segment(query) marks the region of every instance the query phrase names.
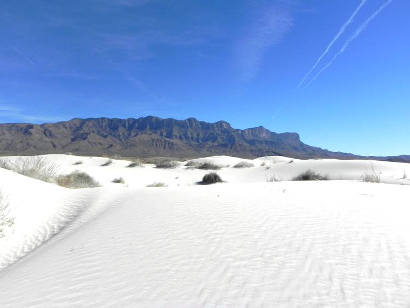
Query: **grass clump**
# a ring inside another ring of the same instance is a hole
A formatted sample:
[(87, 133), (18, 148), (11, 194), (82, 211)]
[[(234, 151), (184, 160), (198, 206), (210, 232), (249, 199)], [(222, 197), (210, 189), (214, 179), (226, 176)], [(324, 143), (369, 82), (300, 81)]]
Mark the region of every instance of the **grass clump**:
[(155, 166), (157, 167), (155, 168), (166, 169), (172, 169), (177, 167), (178, 166), (178, 162), (171, 160), (162, 160), (157, 162), (156, 162)]
[(98, 182), (94, 180), (91, 176), (86, 173), (78, 171), (75, 171), (71, 173), (66, 175), (62, 175), (57, 178), (57, 183), (58, 185), (63, 187), (76, 189), (83, 188), (92, 188), (100, 186)]
[(5, 237), (8, 230), (13, 227), (14, 223), (14, 218), (10, 216), (9, 208), (9, 204), (4, 199), (2, 194), (0, 192), (0, 238), (1, 238)]
[(197, 184), (205, 185), (209, 185), (212, 184), (219, 183), (223, 182), (220, 176), (216, 173), (208, 173), (203, 177), (202, 181)]
[(273, 174), (274, 175), (267, 176), (266, 178), (266, 182), (279, 182), (281, 181), (280, 178)]
[(246, 161), (242, 161), (233, 166), (235, 168), (249, 168), (254, 167), (254, 164)]
[(55, 182), (57, 167), (56, 165), (48, 162), (45, 158), (36, 156), (34, 157), (21, 157), (15, 160), (14, 162), (5, 160), (1, 160), (0, 166), (5, 169), (13, 171), (22, 175), (37, 179), (42, 181), (49, 182)]
[(294, 178), (293, 177), (293, 181), (317, 181), (328, 180), (328, 176), (324, 176), (311, 170), (308, 170), (299, 175)]
[(113, 183), (120, 184), (124, 184), (125, 182), (125, 180), (121, 177), (117, 178), (116, 178), (111, 182)]
[(362, 176), (362, 180), (363, 182), (376, 183), (380, 183), (380, 176), (376, 171), (373, 164), (371, 164), (371, 172), (369, 173), (367, 173)]
[(374, 174), (365, 174), (362, 176), (362, 180), (363, 182), (374, 183), (380, 183), (380, 176), (378, 174), (372, 173)]
[(109, 166), (114, 162), (110, 159), (107, 160), (107, 161), (100, 165), (100, 166), (104, 167)]
[(166, 187), (168, 186), (164, 183), (160, 182), (155, 182), (146, 186), (147, 187)]

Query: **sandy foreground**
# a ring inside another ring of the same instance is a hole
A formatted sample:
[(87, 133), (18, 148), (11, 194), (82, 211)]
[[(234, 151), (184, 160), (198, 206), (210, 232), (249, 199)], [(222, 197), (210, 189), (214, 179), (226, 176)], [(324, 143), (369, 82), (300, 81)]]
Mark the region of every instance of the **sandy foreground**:
[[(0, 307), (410, 307), (410, 193), (410, 164), (368, 161), (310, 160), (303, 161), (281, 157), (268, 157), (249, 160), (255, 167), (238, 169), (231, 167), (243, 159), (228, 157), (213, 157), (201, 159), (223, 166), (218, 172), (226, 183), (204, 186), (194, 184), (210, 171), (186, 168), (182, 162), (176, 169), (158, 169), (151, 165), (127, 169), (128, 161), (114, 160), (110, 166), (101, 167), (107, 158), (46, 155), (45, 159), (58, 165), (58, 172), (64, 174), (76, 170), (86, 171), (103, 186), (98, 188), (71, 190), (30, 178), (0, 168), (0, 191), (9, 205), (9, 215), (14, 217), (14, 225), (5, 229), (0, 244)], [(330, 181), (299, 182), (288, 181), (308, 168), (328, 176)], [(368, 173), (377, 173), (383, 183), (363, 183), (360, 179)], [(167, 187), (145, 187), (156, 182), (166, 183)], [(111, 180), (122, 176), (125, 184), (114, 184)]]

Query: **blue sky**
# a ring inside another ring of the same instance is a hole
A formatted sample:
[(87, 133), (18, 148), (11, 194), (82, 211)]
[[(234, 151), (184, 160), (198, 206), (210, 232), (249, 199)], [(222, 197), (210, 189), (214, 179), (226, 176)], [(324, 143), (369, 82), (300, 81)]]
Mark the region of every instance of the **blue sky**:
[(0, 122), (48, 122), (80, 117), (137, 117), (151, 115), (181, 119), (192, 117), (207, 121), (227, 120), (237, 129), (262, 125), (275, 132), (298, 132), (305, 143), (330, 149), (366, 155), (389, 155), (410, 154), (410, 37), (410, 1), (402, 0), (245, 0), (225, 1), (217, 0), (26, 0), (22, 1), (2, 0), (0, 4)]

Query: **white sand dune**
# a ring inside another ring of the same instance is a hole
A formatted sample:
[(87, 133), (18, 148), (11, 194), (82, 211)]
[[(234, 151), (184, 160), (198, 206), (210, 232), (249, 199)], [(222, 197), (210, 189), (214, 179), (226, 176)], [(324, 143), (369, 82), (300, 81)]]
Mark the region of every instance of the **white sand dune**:
[[(202, 159), (225, 167), (217, 171), (227, 183), (205, 186), (194, 185), (207, 171), (187, 168), (182, 165), (174, 169), (158, 169), (151, 166), (127, 168), (128, 161), (115, 160), (107, 167), (99, 166), (107, 159), (78, 157), (65, 155), (47, 155), (46, 159), (59, 165), (60, 173), (66, 173), (78, 169), (88, 172), (104, 186), (93, 189), (69, 190), (0, 169), (0, 191), (6, 196), (15, 219), (12, 232), (0, 240), (0, 286), (0, 307), (341, 307), (410, 307), (410, 226), (408, 222), (410, 211), (410, 186), (404, 185), (362, 183), (358, 180), (368, 172), (376, 172), (385, 183), (410, 184), (404, 174), (410, 174), (410, 165), (386, 162), (319, 160), (302, 161), (279, 157), (265, 157), (251, 161), (256, 167), (240, 169), (231, 167), (243, 159), (224, 157), (213, 157)], [(267, 182), (271, 176), (287, 180), (309, 169), (328, 175), (333, 181), (307, 182)], [(144, 187), (154, 182), (165, 182), (169, 187), (161, 188)], [(122, 176), (126, 184), (113, 184), (111, 179)], [(81, 165), (72, 165), (79, 160), (83, 161)]]

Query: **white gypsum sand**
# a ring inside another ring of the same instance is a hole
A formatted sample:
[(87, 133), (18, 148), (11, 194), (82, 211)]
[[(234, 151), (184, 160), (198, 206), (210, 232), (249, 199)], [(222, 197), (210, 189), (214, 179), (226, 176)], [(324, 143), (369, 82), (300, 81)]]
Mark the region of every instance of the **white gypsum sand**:
[[(88, 173), (102, 185), (98, 188), (71, 190), (23, 176), (0, 168), (0, 191), (7, 199), (14, 224), (12, 232), (0, 240), (0, 284), (7, 287), (0, 288), (0, 307), (231, 307), (360, 306), (405, 307), (410, 305), (410, 228), (408, 224), (410, 186), (393, 184), (410, 184), (404, 174), (410, 174), (409, 164), (371, 161), (303, 160), (280, 157), (268, 157), (251, 160), (221, 156), (205, 158), (197, 161), (213, 163), (224, 167), (216, 172), (227, 182), (208, 186), (194, 184), (212, 170), (188, 169), (183, 161), (176, 169), (160, 169), (153, 166), (127, 168), (129, 161), (112, 159), (112, 165), (101, 167), (106, 158), (59, 155), (45, 155), (46, 160), (58, 166), (57, 171), (61, 175), (77, 170)], [(330, 181), (293, 182), (288, 180), (309, 169), (329, 177)], [(381, 184), (361, 182), (363, 175), (376, 173), (380, 178)], [(256, 167), (232, 168), (240, 161), (250, 161)], [(164, 182), (169, 187), (145, 187), (156, 182)], [(111, 181), (121, 176), (125, 184), (116, 184)], [(271, 176), (283, 181), (270, 183)]]

